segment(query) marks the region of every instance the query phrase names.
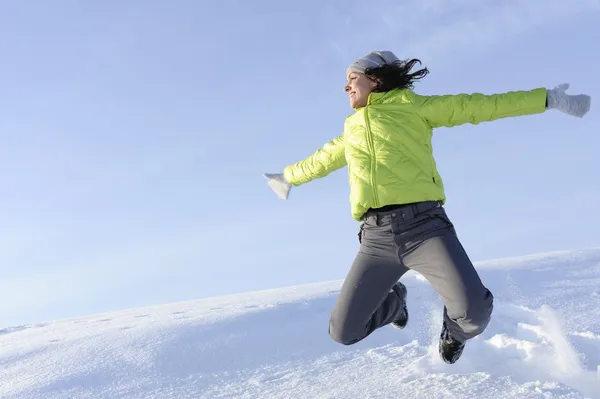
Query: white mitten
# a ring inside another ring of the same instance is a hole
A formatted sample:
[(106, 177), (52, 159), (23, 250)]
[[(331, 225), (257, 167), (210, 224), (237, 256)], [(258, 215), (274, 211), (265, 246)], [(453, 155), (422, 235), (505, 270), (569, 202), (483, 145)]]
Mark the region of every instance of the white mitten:
[(578, 95), (570, 95), (565, 92), (569, 87), (569, 84), (565, 83), (547, 91), (547, 109), (556, 109), (564, 113), (577, 117), (582, 117), (589, 111), (591, 103), (591, 96), (582, 94)]
[(286, 180), (282, 173), (274, 174), (266, 173), (262, 175), (268, 179), (268, 184), (271, 188), (279, 197), (281, 199), (288, 200), (289, 193), (292, 187)]

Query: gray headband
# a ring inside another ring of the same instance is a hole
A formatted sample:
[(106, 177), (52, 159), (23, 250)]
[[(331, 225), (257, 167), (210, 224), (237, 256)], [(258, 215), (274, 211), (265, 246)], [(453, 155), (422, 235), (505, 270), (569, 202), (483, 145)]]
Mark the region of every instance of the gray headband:
[(373, 51), (366, 55), (357, 59), (349, 66), (349, 70), (361, 73), (365, 73), (366, 69), (371, 68), (378, 67), (389, 64), (400, 60), (390, 51)]

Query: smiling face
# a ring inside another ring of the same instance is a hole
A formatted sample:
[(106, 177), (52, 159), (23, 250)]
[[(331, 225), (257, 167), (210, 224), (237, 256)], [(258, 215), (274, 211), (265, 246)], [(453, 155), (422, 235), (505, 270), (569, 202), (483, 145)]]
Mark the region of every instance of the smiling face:
[(349, 96), (350, 106), (355, 109), (356, 108), (367, 106), (368, 96), (376, 86), (376, 83), (368, 78), (365, 74), (353, 71), (348, 71), (347, 78), (347, 83), (344, 89)]

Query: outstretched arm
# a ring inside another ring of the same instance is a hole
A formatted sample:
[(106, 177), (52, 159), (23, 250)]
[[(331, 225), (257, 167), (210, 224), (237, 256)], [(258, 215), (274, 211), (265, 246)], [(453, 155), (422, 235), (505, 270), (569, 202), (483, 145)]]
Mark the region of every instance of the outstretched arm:
[(345, 153), (343, 139), (343, 134), (322, 146), (323, 147), (316, 151), (305, 159), (288, 166), (284, 170), (284, 176), (289, 183), (295, 186), (303, 184), (315, 179), (324, 177), (332, 172), (341, 168), (346, 165)]
[(546, 110), (547, 89), (542, 88), (526, 91), (516, 91), (499, 94), (486, 95), (478, 93), (470, 94), (442, 95), (425, 96), (415, 95), (415, 104), (420, 115), (427, 124), (433, 128), (458, 126), (466, 123), (477, 124), (502, 118), (542, 113)]
[(321, 148), (303, 160), (297, 162), (286, 167), (282, 173), (272, 174), (263, 174), (267, 179), (270, 186), (280, 198), (287, 199), (292, 186), (298, 186), (315, 179), (324, 177), (336, 170), (342, 168), (346, 164), (343, 134), (327, 143)]
[(578, 95), (570, 95), (565, 92), (570, 85), (565, 83), (552, 89), (538, 88), (527, 91), (515, 91), (498, 94), (486, 95), (478, 93), (472, 94), (443, 95), (439, 96), (427, 96), (415, 95), (415, 103), (422, 118), (433, 128), (444, 126), (451, 127), (467, 123), (476, 124), (487, 121), (491, 121), (502, 118), (542, 113), (547, 109), (555, 109), (566, 114), (581, 118), (589, 111), (591, 104), (591, 96), (582, 94)]

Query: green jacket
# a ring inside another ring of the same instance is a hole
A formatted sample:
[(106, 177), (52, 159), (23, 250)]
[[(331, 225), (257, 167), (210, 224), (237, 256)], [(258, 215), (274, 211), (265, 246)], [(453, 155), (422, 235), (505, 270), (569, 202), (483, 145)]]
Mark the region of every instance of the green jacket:
[(284, 169), (284, 176), (291, 185), (297, 186), (327, 175), (347, 165), (350, 188), (351, 215), (358, 222), (368, 209), (393, 204), (402, 204), (433, 200), (445, 201), (444, 184), (438, 172), (432, 152), (432, 128), (451, 127), (467, 123), (476, 124), (501, 118), (542, 113), (546, 108), (546, 88), (539, 88), (528, 91), (520, 91), (489, 95), (469, 94), (430, 96), (419, 95), (408, 89), (397, 89), (383, 93), (375, 92), (370, 94), (367, 106), (356, 109), (354, 113), (346, 118), (343, 133), (303, 160), (288, 166)]

